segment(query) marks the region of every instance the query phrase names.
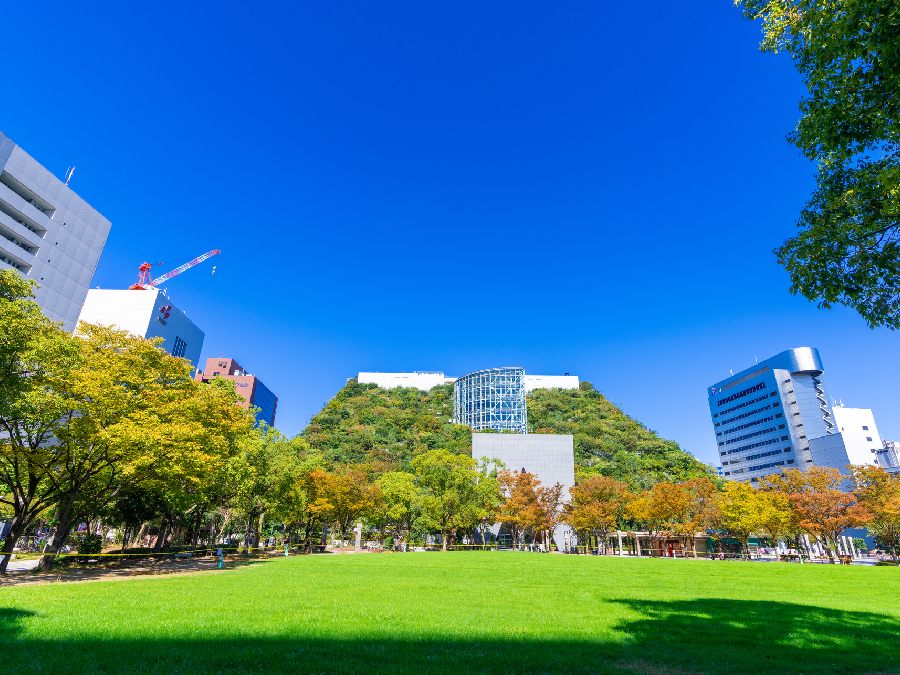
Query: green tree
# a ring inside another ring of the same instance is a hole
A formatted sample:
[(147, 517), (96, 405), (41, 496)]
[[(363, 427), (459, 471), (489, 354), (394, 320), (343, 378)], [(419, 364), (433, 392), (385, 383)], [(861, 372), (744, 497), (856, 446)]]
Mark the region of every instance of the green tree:
[(402, 545), (408, 538), (413, 530), (421, 512), (421, 506), (422, 494), (415, 481), (415, 476), (407, 472), (389, 472), (381, 475), (377, 480), (376, 484), (379, 490), (378, 509), (377, 517), (398, 545)]
[(443, 550), (447, 550), (450, 540), (455, 540), (457, 533), (462, 530), (473, 529), (486, 518), (492, 507), (499, 499), (499, 485), (494, 474), (484, 465), (480, 466), (471, 457), (441, 449), (428, 451), (415, 457), (412, 462), (417, 484), (422, 492), (422, 519), (425, 525), (441, 533)]
[(0, 548), (0, 573), (5, 572), (15, 543), (32, 524), (37, 516), (57, 503), (66, 486), (55, 478), (66, 469), (57, 452), (54, 438), (67, 409), (65, 397), (56, 390), (54, 384), (64, 380), (79, 361), (79, 347), (75, 339), (45, 317), (33, 299), (34, 284), (8, 269), (0, 272), (0, 501), (10, 512), (10, 529)]
[(788, 138), (818, 165), (817, 188), (798, 219), (801, 232), (775, 251), (791, 277), (791, 289), (826, 308), (837, 302), (852, 307), (871, 325), (900, 329), (900, 45), (900, 10), (895, 0), (735, 0), (747, 18), (763, 21), (763, 50), (789, 53), (808, 88), (808, 96), (801, 101), (801, 119)]

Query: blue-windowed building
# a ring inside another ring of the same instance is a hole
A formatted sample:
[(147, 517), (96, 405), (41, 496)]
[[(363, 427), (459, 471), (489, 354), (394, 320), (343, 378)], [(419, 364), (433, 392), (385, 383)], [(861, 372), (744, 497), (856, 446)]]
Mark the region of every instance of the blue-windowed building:
[(808, 440), (836, 433), (836, 428), (822, 381), (823, 367), (818, 350), (810, 347), (798, 347), (778, 354), (709, 387), (708, 399), (723, 477), (754, 483), (761, 477), (776, 472), (781, 468), (807, 468), (813, 461)]

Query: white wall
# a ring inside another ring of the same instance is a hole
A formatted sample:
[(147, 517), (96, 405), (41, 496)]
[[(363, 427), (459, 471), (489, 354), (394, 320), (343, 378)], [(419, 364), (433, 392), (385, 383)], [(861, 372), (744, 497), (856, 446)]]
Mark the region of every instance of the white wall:
[[(443, 372), (421, 371), (413, 372), (389, 373), (375, 372), (360, 372), (357, 379), (359, 383), (370, 383), (386, 389), (398, 387), (413, 387), (426, 391), (436, 386), (454, 382), (456, 378), (446, 377)], [(579, 385), (579, 377), (567, 375), (560, 376), (534, 375), (526, 374), (524, 380), (526, 392), (544, 388), (578, 389)]]
[(417, 372), (395, 373), (371, 372), (358, 372), (358, 382), (362, 384), (375, 384), (380, 387), (386, 389), (401, 387), (413, 387), (421, 390), (427, 391), (436, 386), (445, 384), (447, 379), (442, 372), (416, 371)]
[(530, 375), (526, 374), (524, 380), (526, 392), (530, 392), (536, 389), (548, 388), (571, 389), (577, 389), (579, 386), (579, 380), (578, 376), (565, 375), (561, 376), (543, 375)]
[[(163, 337), (162, 349), (173, 354), (177, 337), (186, 343), (183, 357), (197, 367), (205, 335), (197, 326), (158, 289), (146, 290), (111, 290), (91, 289), (88, 294), (78, 321), (108, 326), (112, 326), (143, 338)], [(163, 307), (171, 309), (161, 311)]]

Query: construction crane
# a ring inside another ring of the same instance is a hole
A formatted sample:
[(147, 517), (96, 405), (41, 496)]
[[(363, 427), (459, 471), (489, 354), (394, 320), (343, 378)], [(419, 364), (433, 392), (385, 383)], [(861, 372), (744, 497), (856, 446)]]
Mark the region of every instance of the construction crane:
[(176, 268), (154, 279), (150, 273), (153, 266), (151, 263), (145, 262), (139, 266), (139, 277), (138, 282), (129, 287), (130, 290), (146, 290), (154, 288), (200, 263), (222, 252), (218, 249), (214, 249), (203, 254)]

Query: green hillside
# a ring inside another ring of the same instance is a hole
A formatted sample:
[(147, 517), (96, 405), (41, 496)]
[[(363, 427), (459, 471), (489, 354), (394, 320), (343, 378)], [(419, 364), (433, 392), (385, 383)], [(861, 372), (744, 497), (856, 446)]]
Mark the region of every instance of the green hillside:
[[(312, 447), (322, 452), (331, 464), (372, 464), (379, 471), (407, 469), (413, 456), (422, 451), (443, 448), (462, 453), (470, 452), (471, 442), (469, 428), (451, 423), (453, 385), (438, 386), (427, 392), (412, 388), (383, 389), (371, 384), (360, 384), (351, 379), (311, 421), (302, 434)], [(582, 473), (600, 473), (643, 487), (661, 480), (680, 480), (709, 473), (709, 469), (672, 441), (663, 439), (611, 403), (589, 383), (583, 382), (578, 390), (543, 389), (532, 392), (528, 400), (529, 427), (531, 432), (574, 434), (576, 469)]]

